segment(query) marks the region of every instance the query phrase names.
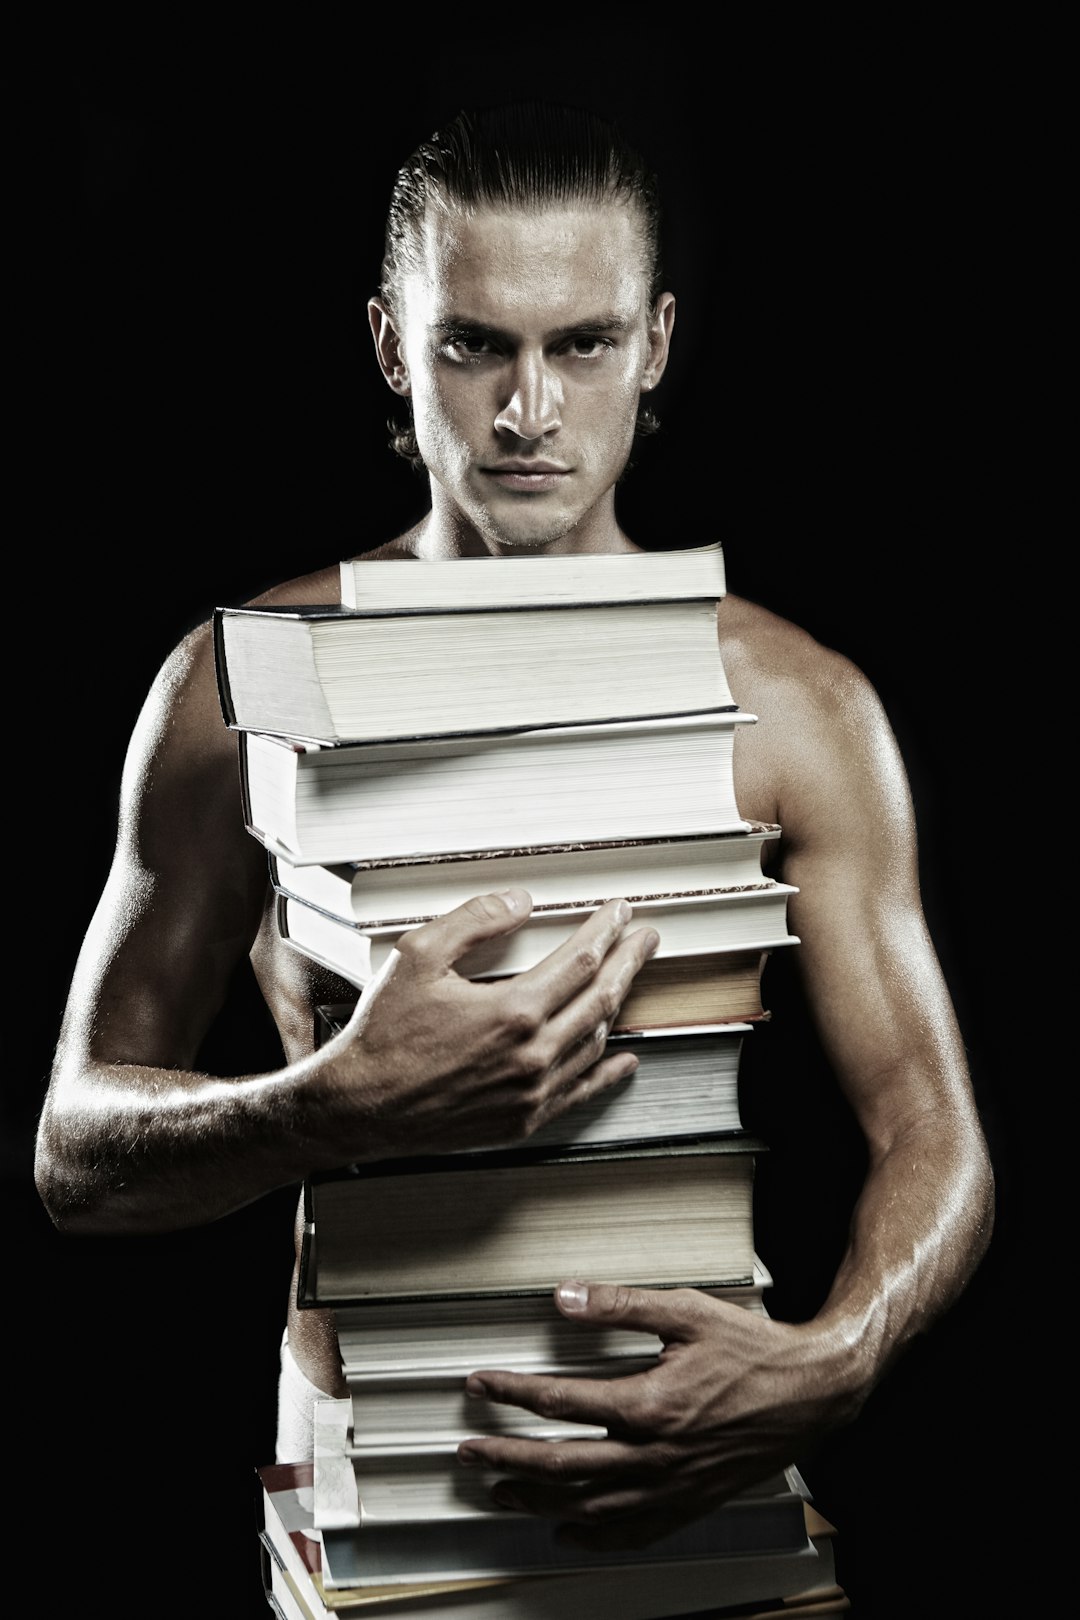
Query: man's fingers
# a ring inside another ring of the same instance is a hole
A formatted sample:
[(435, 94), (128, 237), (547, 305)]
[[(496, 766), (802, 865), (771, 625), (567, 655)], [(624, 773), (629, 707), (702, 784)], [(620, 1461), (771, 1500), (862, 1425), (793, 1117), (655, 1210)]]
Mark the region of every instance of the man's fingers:
[(407, 932), (399, 941), (398, 952), (436, 973), (445, 971), (475, 946), (489, 939), (511, 932), (528, 919), (532, 909), (532, 897), (521, 887), (502, 891), (477, 895), (455, 908)]
[[(549, 1017), (595, 979), (613, 948), (617, 945), (632, 917), (632, 908), (623, 898), (604, 903), (576, 929), (572, 936), (535, 966), (517, 975), (515, 981), (518, 991), (533, 998)], [(643, 940), (636, 949), (641, 952), (640, 959), (628, 967), (625, 990), (629, 989), (630, 978), (649, 953)], [(655, 938), (655, 931), (649, 930), (649, 935)]]
[(525, 1408), (545, 1418), (605, 1427), (616, 1424), (620, 1427), (634, 1427), (635, 1396), (645, 1393), (641, 1382), (649, 1374), (636, 1371), (609, 1378), (543, 1374), (529, 1374), (493, 1370), (473, 1373), (466, 1382), (466, 1393)]
[(612, 1475), (641, 1461), (637, 1449), (616, 1440), (532, 1440), (513, 1437), (472, 1437), (458, 1447), (457, 1458), (463, 1466), (510, 1472), (519, 1477), (554, 1484), (569, 1485), (601, 1475)]
[(642, 928), (624, 936), (607, 955), (599, 973), (562, 1004), (549, 1020), (549, 1028), (560, 1050), (568, 1054), (581, 1042), (598, 1035), (601, 1050), (616, 1016), (628, 996), (636, 974), (654, 952), (660, 939), (654, 929)]
[(551, 1038), (557, 1055), (548, 1070), (551, 1118), (632, 1076), (639, 1066), (638, 1054), (626, 1046), (608, 1049), (608, 1021), (603, 1017), (597, 1023), (594, 1017), (587, 1022), (585, 1032), (570, 1045), (565, 1045), (561, 1034)]
[(608, 1323), (657, 1335), (666, 1343), (674, 1340), (687, 1341), (697, 1337), (710, 1314), (715, 1315), (714, 1303), (698, 1291), (684, 1288), (666, 1289), (650, 1289), (611, 1284), (592, 1284), (585, 1281), (567, 1280), (555, 1290), (555, 1302), (564, 1316), (589, 1323)]

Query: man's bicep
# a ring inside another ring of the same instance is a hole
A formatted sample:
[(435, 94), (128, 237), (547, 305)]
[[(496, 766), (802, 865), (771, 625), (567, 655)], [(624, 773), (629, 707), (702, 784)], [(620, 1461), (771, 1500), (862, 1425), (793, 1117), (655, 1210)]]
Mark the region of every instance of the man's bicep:
[(267, 878), (266, 855), (244, 827), (234, 738), (223, 726), (197, 655), (188, 655), (179, 670), (167, 665), (134, 731), (124, 769), (116, 849), (109, 875), (84, 940), (68, 1000), (61, 1042), (63, 1052), (78, 1061), (189, 1067), (226, 993), (235, 964), (250, 950), (260, 919)]
[(915, 818), (902, 758), (872, 692), (862, 697), (858, 728), (844, 730), (819, 750), (805, 800), (798, 804), (784, 876), (799, 888), (790, 908), (791, 928), (800, 938), (797, 957), (811, 1011), (830, 1062), (870, 1141), (883, 1144), (929, 1109), (967, 1104), (967, 1070), (956, 1018), (924, 914), (919, 887)]
[(222, 905), (222, 895), (213, 893), (211, 872), (195, 863), (184, 879), (176, 868), (166, 875), (134, 871), (118, 859), (97, 907), (82, 946), (68, 1001), (62, 1043), (70, 1056), (77, 1049), (91, 1062), (184, 1068), (192, 1065), (201, 1042), (224, 999), (233, 969), (250, 948), (251, 936), (235, 906)]

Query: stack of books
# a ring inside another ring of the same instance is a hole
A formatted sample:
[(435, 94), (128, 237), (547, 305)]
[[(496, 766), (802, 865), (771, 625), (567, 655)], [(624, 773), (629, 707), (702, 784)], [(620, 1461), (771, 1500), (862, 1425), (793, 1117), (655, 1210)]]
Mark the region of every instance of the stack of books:
[[(349, 1398), (318, 1403), (311, 1482), (290, 1479), (319, 1538), (317, 1556), (282, 1566), (310, 1609), (456, 1583), (452, 1612), (461, 1614), (465, 1581), (477, 1613), (549, 1613), (537, 1593), (555, 1579), (571, 1614), (575, 1580), (592, 1605), (618, 1572), (628, 1591), (652, 1570), (672, 1606), (616, 1612), (657, 1614), (782, 1597), (820, 1584), (803, 1483), (791, 1469), (655, 1544), (606, 1556), (563, 1544), (550, 1521), (494, 1508), (486, 1471), (461, 1469), (455, 1449), (469, 1435), (502, 1432), (549, 1440), (602, 1431), (463, 1396), (464, 1377), (483, 1365), (608, 1378), (645, 1369), (663, 1347), (646, 1334), (584, 1328), (559, 1317), (550, 1294), (567, 1276), (649, 1287), (693, 1286), (762, 1311), (769, 1277), (753, 1246), (753, 1165), (765, 1145), (742, 1128), (737, 1091), (741, 1044), (766, 1020), (761, 977), (769, 952), (797, 942), (787, 929), (788, 886), (764, 875), (763, 851), (780, 827), (744, 820), (734, 798), (733, 739), (754, 718), (735, 703), (721, 659), (716, 616), (725, 591), (722, 551), (718, 545), (671, 553), (341, 563), (341, 602), (319, 607), (217, 609), (215, 629), (221, 712), (239, 734), (245, 819), (268, 853), (281, 938), (364, 993), (404, 932), (480, 893), (521, 885), (535, 901), (527, 923), (463, 957), (457, 971), (474, 978), (513, 975), (539, 962), (605, 901), (624, 896), (661, 937), (614, 1022), (610, 1038), (638, 1054), (635, 1074), (516, 1146), (351, 1166), (307, 1180), (298, 1303), (334, 1310)], [(317, 1036), (334, 1033), (352, 1005), (322, 1006)], [(260, 1471), (266, 1524), (277, 1474)]]

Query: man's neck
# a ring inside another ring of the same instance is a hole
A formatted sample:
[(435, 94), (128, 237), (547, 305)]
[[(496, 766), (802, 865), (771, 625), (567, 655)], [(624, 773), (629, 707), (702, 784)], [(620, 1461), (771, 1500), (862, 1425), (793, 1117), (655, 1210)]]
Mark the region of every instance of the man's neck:
[(482, 533), (455, 507), (447, 513), (436, 501), (424, 518), (412, 529), (400, 537), (398, 544), (421, 560), (439, 560), (452, 557), (561, 555), (611, 553), (635, 553), (643, 550), (622, 531), (615, 517), (613, 503), (608, 511), (595, 511), (568, 532), (545, 541), (502, 540), (494, 533)]

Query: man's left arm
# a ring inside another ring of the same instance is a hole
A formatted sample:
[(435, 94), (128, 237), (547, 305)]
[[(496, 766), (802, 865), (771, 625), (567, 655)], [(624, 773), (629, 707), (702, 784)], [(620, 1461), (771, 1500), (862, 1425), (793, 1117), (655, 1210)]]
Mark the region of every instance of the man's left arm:
[(788, 1324), (690, 1290), (651, 1290), (573, 1283), (556, 1291), (562, 1314), (593, 1323), (605, 1321), (659, 1335), (665, 1346), (654, 1369), (621, 1379), (598, 1381), (484, 1370), (466, 1388), (552, 1416), (607, 1426), (607, 1439), (551, 1442), (473, 1437), (458, 1450), (462, 1464), (507, 1470), (496, 1500), (576, 1523), (583, 1538), (650, 1540), (804, 1455), (818, 1437), (853, 1419), (896, 1355), (956, 1300), (984, 1254), (993, 1222), (993, 1178), (954, 1008), (928, 931), (919, 889), (915, 823), (906, 771), (878, 698), (865, 678), (844, 659), (824, 654), (826, 668), (791, 729), (779, 805), (784, 838), (783, 879), (798, 886), (790, 914), (810, 1006), (828, 1060), (866, 1138), (869, 1166), (851, 1221), (848, 1244), (822, 1310), (808, 1323)]

